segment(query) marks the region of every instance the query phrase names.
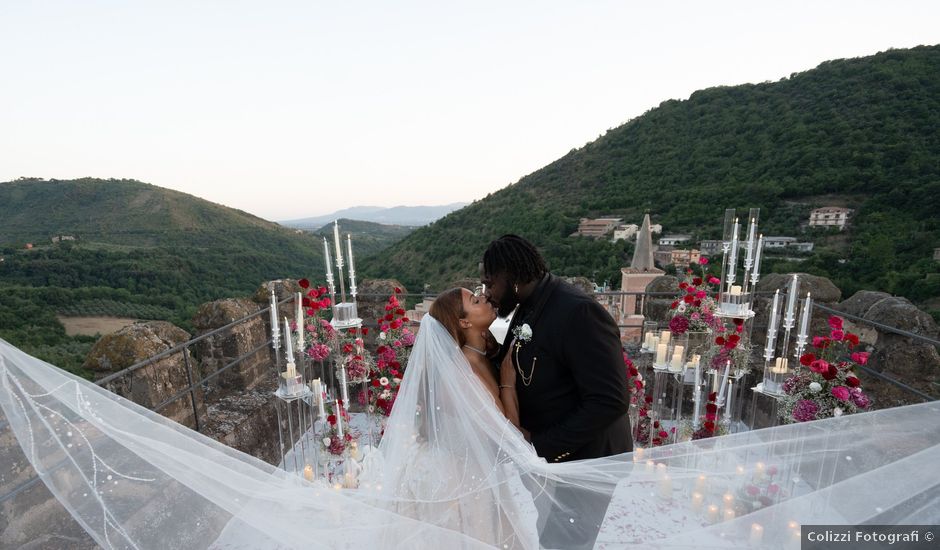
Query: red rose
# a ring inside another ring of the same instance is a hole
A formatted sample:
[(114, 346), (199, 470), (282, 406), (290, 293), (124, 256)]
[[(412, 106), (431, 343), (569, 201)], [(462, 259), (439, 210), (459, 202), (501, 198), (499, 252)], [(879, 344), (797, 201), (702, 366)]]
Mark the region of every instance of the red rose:
[(702, 265), (707, 265), (709, 261), (707, 257), (703, 256), (701, 256), (698, 261), (699, 264)]
[(353, 350), (353, 345), (349, 343), (345, 343), (342, 349), (343, 353), (351, 353)]
[(327, 422), (332, 425), (336, 423), (336, 416), (331, 414), (327, 418)]
[(724, 337), (720, 336), (717, 336), (715, 340), (716, 345), (720, 346), (724, 346), (726, 341)]
[(843, 321), (840, 317), (834, 316), (830, 316), (828, 320), (829, 326), (834, 330), (841, 330), (843, 326)]
[(325, 298), (319, 302), (319, 306), (324, 309), (331, 306), (331, 299), (329, 298)]
[(363, 336), (367, 335), (369, 331), (369, 329), (368, 327), (364, 327), (363, 326), (362, 331)]
[(818, 373), (823, 374), (829, 372), (830, 364), (826, 361), (822, 359), (817, 359), (810, 362), (809, 367), (812, 371)]
[(715, 430), (715, 423), (711, 421), (705, 421), (703, 425), (704, 429), (709, 432), (714, 432)]
[(405, 314), (405, 310), (401, 308), (399, 308), (394, 312), (398, 315), (403, 315)]
[(397, 287), (395, 287), (394, 290), (395, 294), (399, 294), (403, 292), (402, 291), (401, 288)]
[(801, 365), (809, 367), (816, 359), (815, 355), (811, 353), (807, 353), (800, 357), (800, 361)]
[(836, 378), (838, 374), (838, 368), (834, 365), (830, 364), (827, 371), (821, 375), (827, 380), (832, 380)]
[(681, 289), (685, 289), (688, 287), (688, 283), (684, 282), (682, 282), (679, 284), (679, 288)]
[(814, 336), (813, 339), (813, 346), (820, 349), (825, 349), (829, 344), (829, 339), (824, 337)]
[(859, 343), (859, 338), (857, 334), (851, 333), (846, 333), (844, 339), (849, 345), (851, 347), (857, 346)]
[(394, 316), (392, 314), (388, 314), (384, 316), (384, 320), (387, 321), (391, 322), (393, 320)]
[(706, 412), (710, 414), (716, 414), (717, 412), (717, 405), (713, 403), (708, 403), (706, 406)]
[(700, 299), (696, 299), (693, 303), (693, 306), (696, 307), (701, 307), (702, 303)]
[(304, 289), (308, 289), (310, 285), (309, 279), (303, 278), (298, 281), (299, 286)]
[(678, 301), (673, 301), (671, 305), (671, 309), (675, 309), (678, 307), (679, 303)]
[(669, 434), (665, 431), (663, 431), (661, 430), (658, 434), (660, 438), (664, 438), (663, 439), (667, 438)]
[(693, 285), (697, 286), (701, 285), (703, 281), (701, 277), (694, 277), (692, 283), (694, 284)]
[(846, 384), (851, 387), (859, 387), (860, 385), (860, 381), (857, 377), (853, 376), (849, 376), (847, 377), (846, 378)]
[(870, 353), (866, 352), (853, 352), (851, 355), (851, 359), (856, 363), (860, 365), (865, 365), (868, 361)]
[(743, 326), (744, 323), (744, 319), (740, 318), (734, 318), (733, 321), (734, 324), (738, 326)]
[(327, 288), (323, 286), (322, 286), (318, 288), (318, 293), (321, 295), (325, 294), (327, 292)]
[(311, 306), (311, 302), (309, 298), (305, 297), (303, 297), (301, 301), (301, 303), (303, 307), (308, 308)]
[(717, 397), (717, 392), (711, 392), (709, 395), (707, 400), (712, 402), (716, 401)]
[(691, 304), (694, 300), (694, 296), (692, 295), (688, 295), (688, 294), (683, 297), (683, 301), (688, 304)]

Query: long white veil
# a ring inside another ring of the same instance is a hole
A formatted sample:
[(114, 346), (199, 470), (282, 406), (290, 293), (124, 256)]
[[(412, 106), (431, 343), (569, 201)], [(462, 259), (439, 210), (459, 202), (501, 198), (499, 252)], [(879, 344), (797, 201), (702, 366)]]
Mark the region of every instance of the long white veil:
[(311, 484), (203, 436), (28, 355), (0, 340), (0, 404), (26, 457), (58, 499), (103, 548), (405, 548), (428, 547), (479, 548), (577, 548), (655, 548), (796, 547), (801, 524), (940, 523), (940, 479), (935, 474), (940, 458), (940, 404), (929, 403), (673, 445), (610, 458), (547, 465), (499, 412), (445, 328), (428, 316), (422, 325), (379, 451), (368, 459), (359, 490), (335, 490), (323, 484)]

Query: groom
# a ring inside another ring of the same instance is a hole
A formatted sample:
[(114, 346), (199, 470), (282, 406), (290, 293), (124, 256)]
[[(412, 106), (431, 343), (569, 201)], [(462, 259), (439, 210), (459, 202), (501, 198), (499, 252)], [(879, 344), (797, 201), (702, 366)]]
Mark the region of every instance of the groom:
[[(506, 368), (514, 369), (521, 425), (531, 436), (531, 441), (539, 454), (551, 463), (613, 455), (632, 451), (632, 440), (627, 412), (628, 406), (625, 369), (618, 327), (608, 313), (590, 296), (548, 272), (544, 260), (532, 243), (517, 235), (505, 235), (490, 243), (484, 254), (481, 278), (487, 290), (487, 296), (503, 318), (519, 305), (497, 359)], [(512, 361), (502, 361), (508, 353)]]
[[(552, 463), (621, 454), (632, 450), (631, 430), (627, 414), (628, 406), (625, 368), (618, 328), (609, 314), (590, 296), (549, 273), (542, 257), (532, 243), (517, 235), (505, 235), (490, 243), (483, 256), (481, 280), (487, 290), (487, 296), (503, 318), (519, 306), (497, 358), (500, 369), (500, 388), (514, 389), (518, 400), (520, 424), (539, 455)], [(546, 478), (536, 487), (530, 487), (540, 511), (538, 525), (541, 546), (570, 549), (591, 548), (601, 527), (611, 496), (587, 486), (562, 484)]]

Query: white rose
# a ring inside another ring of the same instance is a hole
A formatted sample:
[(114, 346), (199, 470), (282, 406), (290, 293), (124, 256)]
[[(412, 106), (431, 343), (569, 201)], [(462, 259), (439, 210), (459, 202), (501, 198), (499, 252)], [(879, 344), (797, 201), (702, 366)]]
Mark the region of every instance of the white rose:
[(374, 413), (375, 411), (375, 407), (371, 405), (368, 408), (368, 412), (370, 413)]
[(521, 326), (520, 333), (521, 338), (528, 339), (532, 337), (532, 330), (530, 326), (526, 323)]
[(401, 382), (401, 378), (399, 378), (396, 377), (392, 379), (395, 384), (400, 384)]
[(379, 380), (380, 385), (384, 386), (388, 386), (389, 385), (389, 381), (387, 377), (381, 377)]
[(833, 415), (834, 417), (838, 417), (842, 416), (844, 412), (842, 408), (836, 406), (833, 410)]
[(386, 333), (384, 332), (380, 332), (379, 335), (379, 339), (381, 340), (385, 340), (386, 338)]
[(677, 306), (677, 311), (680, 313), (684, 313), (686, 309), (686, 307), (685, 303), (680, 303), (678, 307)]
[(381, 395), (381, 398), (386, 400), (390, 398), (391, 396), (391, 392), (388, 390), (384, 390)]
[(324, 446), (329, 447), (331, 443), (331, 438), (327, 437), (322, 440)]
[(809, 386), (810, 391), (814, 393), (821, 391), (822, 387), (818, 382), (812, 382)]

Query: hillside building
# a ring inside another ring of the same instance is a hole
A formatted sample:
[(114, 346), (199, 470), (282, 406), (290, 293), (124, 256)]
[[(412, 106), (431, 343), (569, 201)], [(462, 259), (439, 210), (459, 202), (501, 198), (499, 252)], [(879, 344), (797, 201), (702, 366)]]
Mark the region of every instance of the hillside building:
[(570, 236), (577, 236), (599, 238), (605, 237), (613, 231), (613, 230), (624, 221), (620, 218), (612, 218), (609, 217), (593, 219), (581, 217), (578, 230)]
[(691, 235), (681, 234), (669, 234), (661, 237), (658, 242), (659, 246), (675, 246), (680, 244), (685, 243), (691, 240)]
[(613, 241), (622, 240), (629, 240), (635, 237), (639, 229), (639, 226), (635, 224), (622, 224), (615, 228), (613, 236)]
[(847, 224), (850, 217), (854, 210), (842, 207), (827, 206), (827, 207), (818, 208), (811, 211), (809, 221), (809, 227), (835, 227), (842, 231)]
[(71, 235), (56, 235), (51, 238), (51, 243), (57, 243), (67, 241), (74, 241), (76, 240), (75, 236)]
[(936, 247), (938, 248), (934, 248), (933, 255), (933, 259), (936, 261), (940, 261), (940, 247)]
[(699, 249), (701, 254), (708, 256), (716, 255), (722, 253), (723, 240), (703, 240), (699, 242)]
[(678, 268), (686, 268), (691, 264), (697, 264), (701, 256), (700, 250), (695, 249), (691, 249), (689, 250), (672, 250), (670, 254), (670, 262)]

